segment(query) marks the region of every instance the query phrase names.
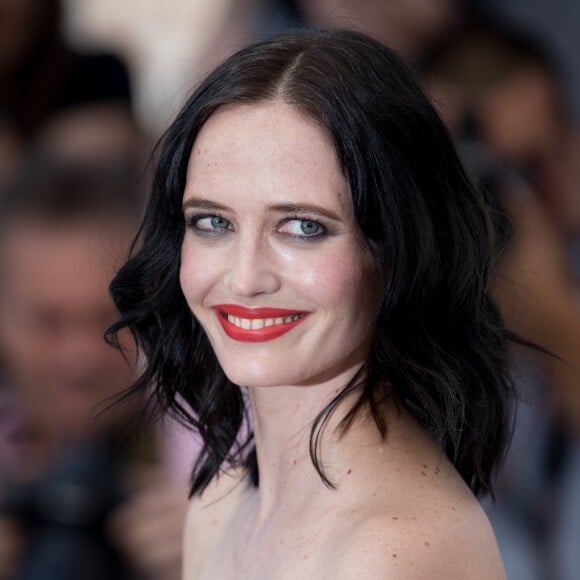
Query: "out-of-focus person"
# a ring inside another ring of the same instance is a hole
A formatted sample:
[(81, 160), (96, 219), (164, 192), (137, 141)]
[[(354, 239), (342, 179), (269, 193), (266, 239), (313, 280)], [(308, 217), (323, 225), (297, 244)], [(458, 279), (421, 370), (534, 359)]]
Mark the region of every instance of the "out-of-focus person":
[(424, 78), (433, 100), (457, 139), (468, 137), (480, 139), (499, 156), (522, 169), (529, 170), (550, 155), (562, 137), (568, 118), (561, 89), (559, 71), (550, 54), (531, 37), (515, 29), (498, 27), (485, 21), (473, 20), (443, 39), (424, 63)]
[(578, 278), (573, 275), (580, 262), (574, 252), (579, 238), (580, 181), (574, 164), (576, 133), (562, 95), (559, 69), (546, 51), (528, 36), (511, 29), (494, 28), (480, 21), (449, 37), (427, 63), (425, 77), (434, 101), (464, 153), (464, 161), (481, 185), (509, 215), (513, 236), (497, 261), (494, 290), (508, 327), (561, 357), (525, 355), (514, 350), (514, 368), (519, 380), (520, 400), (512, 447), (500, 480), (496, 502), (488, 511), (497, 536), (510, 580), (568, 580), (576, 577), (580, 560), (571, 540), (580, 530), (569, 514), (579, 513), (580, 499), (578, 495), (580, 447), (580, 309)]
[(80, 51), (71, 47), (65, 38), (62, 29), (63, 12), (60, 0), (0, 0), (0, 184), (7, 182), (30, 147), (38, 141), (63, 144), (65, 152), (86, 157), (112, 159), (131, 156), (139, 145), (140, 137), (132, 114), (130, 81), (127, 69), (119, 57), (103, 50)]
[(463, 0), (254, 0), (221, 0), (221, 19), (212, 19), (213, 33), (196, 60), (198, 81), (207, 73), (233, 53), (249, 43), (276, 33), (299, 29), (348, 29), (365, 33), (399, 52), (407, 62), (414, 64), (421, 62), (439, 40), (463, 20)]
[(270, 0), (261, 3), (265, 32), (271, 32), (273, 27), (277, 32), (286, 26), (290, 27), (302, 25), (317, 28), (345, 28), (354, 29), (366, 33), (396, 50), (409, 62), (420, 62), (436, 42), (461, 20), (462, 0), (288, 0)]
[(216, 51), (223, 54), (225, 45), (235, 44), (240, 40), (237, 34), (245, 29), (246, 21), (223, 32), (224, 21), (243, 19), (248, 4), (257, 4), (260, 0), (141, 0), (62, 0), (65, 16), (65, 33), (73, 45), (84, 50), (93, 46), (109, 46), (122, 55), (130, 70), (134, 109), (138, 124), (147, 135), (158, 137), (178, 110), (192, 86), (198, 83), (205, 73), (208, 62), (221, 57), (214, 53), (216, 34), (224, 43)]
[(138, 470), (135, 447), (127, 432), (139, 409), (138, 401), (129, 400), (107, 410), (107, 404), (134, 380), (135, 356), (128, 336), (124, 337), (125, 358), (103, 340), (104, 331), (117, 315), (107, 290), (109, 280), (126, 255), (139, 218), (141, 203), (132, 172), (121, 166), (42, 159), (31, 161), (0, 197), (0, 342), (2, 394), (5, 401), (0, 460), (0, 525), (6, 534), (5, 548), (0, 555), (0, 577), (34, 580), (175, 578), (179, 570), (179, 555), (165, 549), (166, 542), (180, 535), (186, 500), (184, 490), (173, 491), (159, 476), (143, 477)]
[(574, 183), (573, 143), (571, 121), (562, 94), (558, 70), (547, 53), (530, 38), (513, 30), (494, 28), (479, 21), (449, 37), (432, 57), (425, 71), (425, 78), (433, 99), (458, 141), (472, 151), (475, 143), (481, 153), (496, 160), (495, 165), (506, 167), (519, 178), (495, 190), (499, 202), (510, 215), (515, 233), (511, 251), (504, 255), (496, 282), (496, 292), (510, 327), (529, 339), (543, 345), (566, 360), (570, 365), (549, 358), (542, 362), (560, 410), (569, 422), (580, 427), (580, 354), (580, 310), (567, 249), (577, 235), (573, 208), (580, 207), (580, 191)]
[(62, 34), (61, 27), (62, 12), (60, 0), (0, 0), (0, 98), (2, 119), (7, 119), (25, 140), (35, 135), (50, 118), (77, 107), (107, 104), (113, 107), (123, 108), (130, 114), (130, 88), (127, 70), (119, 58), (108, 53), (81, 53), (68, 46)]
[(580, 4), (575, 0), (532, 1), (528, 0), (469, 0), (470, 8), (489, 20), (524, 30), (550, 51), (558, 62), (563, 73), (566, 101), (576, 122), (580, 121), (580, 38), (578, 31), (580, 20)]
[(539, 169), (537, 178), (538, 186), (542, 194), (543, 205), (563, 236), (570, 250), (570, 256), (574, 269), (573, 275), (576, 281), (580, 286), (580, 126), (568, 126), (563, 136), (549, 162)]

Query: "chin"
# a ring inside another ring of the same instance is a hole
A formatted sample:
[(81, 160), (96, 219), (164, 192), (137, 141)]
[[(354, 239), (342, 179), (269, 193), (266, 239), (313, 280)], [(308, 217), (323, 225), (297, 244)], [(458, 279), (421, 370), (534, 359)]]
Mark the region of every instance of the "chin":
[(273, 387), (286, 384), (293, 384), (283, 377), (266, 372), (262, 373), (258, 372), (244, 372), (244, 371), (224, 369), (225, 374), (231, 382), (241, 387), (262, 387)]
[(252, 388), (253, 387), (272, 387), (284, 385), (292, 385), (301, 383), (301, 378), (289, 369), (287, 373), (271, 364), (260, 364), (255, 361), (253, 365), (241, 367), (239, 363), (230, 365), (228, 364), (221, 364), (226, 375), (231, 382), (239, 386)]

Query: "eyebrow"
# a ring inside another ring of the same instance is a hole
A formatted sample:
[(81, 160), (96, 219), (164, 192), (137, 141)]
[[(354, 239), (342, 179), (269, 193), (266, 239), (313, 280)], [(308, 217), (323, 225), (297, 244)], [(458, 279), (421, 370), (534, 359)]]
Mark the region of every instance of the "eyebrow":
[[(268, 210), (283, 213), (315, 213), (335, 221), (342, 221), (339, 215), (328, 209), (320, 206), (308, 204), (297, 204), (289, 203), (287, 204), (278, 204), (269, 206)], [(210, 200), (197, 198), (190, 198), (183, 203), (183, 209), (191, 208), (209, 210), (232, 211), (231, 208)]]
[(188, 208), (213, 210), (232, 211), (228, 207), (212, 201), (204, 199), (194, 198), (190, 198), (183, 203), (182, 207), (184, 210)]

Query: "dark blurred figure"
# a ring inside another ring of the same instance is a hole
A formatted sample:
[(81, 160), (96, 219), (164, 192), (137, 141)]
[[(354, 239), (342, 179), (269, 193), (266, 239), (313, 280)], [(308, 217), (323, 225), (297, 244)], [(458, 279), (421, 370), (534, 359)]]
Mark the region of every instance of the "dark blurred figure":
[(444, 39), (425, 63), (426, 78), (430, 92), (452, 131), (460, 138), (470, 137), (479, 139), (499, 156), (514, 165), (533, 174), (538, 164), (545, 162), (557, 148), (570, 120), (563, 98), (558, 67), (549, 54), (531, 38), (513, 29), (492, 27), (486, 22), (476, 20)]
[[(578, 368), (580, 364), (580, 315), (571, 256), (580, 234), (580, 187), (577, 180), (577, 137), (563, 99), (557, 66), (533, 40), (508, 29), (491, 28), (484, 23), (477, 23), (448, 38), (433, 56), (425, 71), (428, 90), (461, 148), (495, 160), (496, 164), (519, 178), (494, 189), (499, 202), (509, 213), (515, 229), (514, 245), (502, 262), (496, 285), (496, 293), (511, 328), (548, 348), (569, 362), (575, 369), (554, 361), (544, 360), (552, 390), (562, 414), (580, 430), (580, 390)], [(467, 164), (476, 161), (472, 154)]]
[(135, 377), (135, 352), (129, 336), (124, 338), (126, 358), (102, 340), (104, 331), (118, 316), (108, 293), (108, 281), (125, 258), (139, 219), (142, 202), (135, 186), (134, 173), (126, 167), (58, 160), (36, 160), (22, 172), (0, 199), (0, 342), (3, 407), (0, 411), (0, 529), (4, 534), (0, 556), (0, 578), (35, 580), (173, 578), (179, 575), (181, 520), (186, 498), (185, 490), (172, 494), (152, 476), (145, 487), (142, 476), (136, 476), (135, 453), (128, 431), (140, 408), (137, 400), (105, 410), (105, 401), (124, 390)]
[(524, 29), (553, 54), (564, 74), (566, 101), (576, 122), (580, 121), (580, 36), (578, 32), (580, 25), (580, 3), (574, 0), (468, 0), (471, 9), (483, 15), (486, 19)]
[(358, 30), (373, 37), (399, 52), (409, 63), (420, 63), (430, 52), (432, 46), (438, 43), (440, 39), (456, 27), (462, 19), (464, 0), (238, 0), (231, 2), (220, 32), (202, 60), (201, 70), (209, 71), (235, 51), (257, 39), (293, 29), (308, 28), (342, 28)]
[(21, 568), (14, 578), (128, 578), (119, 554), (108, 545), (102, 529), (106, 516), (122, 499), (119, 467), (112, 446), (116, 430), (130, 411), (120, 409), (111, 414), (95, 415), (96, 406), (106, 398), (119, 392), (131, 382), (134, 369), (101, 339), (104, 329), (115, 317), (115, 310), (106, 292), (107, 284), (126, 251), (138, 214), (138, 201), (126, 193), (133, 190), (113, 170), (35, 162), (0, 198), (0, 347), (4, 387), (12, 402), (17, 419), (5, 445), (13, 445), (13, 463), (4, 464), (2, 511), (17, 521), (23, 535)]
[(580, 561), (574, 542), (580, 528), (569, 513), (580, 513), (580, 470), (576, 466), (580, 457), (580, 321), (579, 279), (574, 277), (574, 251), (580, 235), (580, 181), (576, 165), (578, 158), (577, 134), (563, 99), (558, 64), (532, 39), (513, 30), (492, 28), (480, 21), (447, 38), (425, 66), (425, 78), (428, 89), (458, 143), (466, 164), (478, 183), (509, 216), (514, 234), (497, 261), (494, 292), (510, 328), (563, 358), (565, 362), (514, 350), (514, 369), (518, 376), (521, 395), (513, 444), (501, 478), (496, 505), (488, 507), (510, 580), (568, 580), (576, 577)]
[(68, 47), (61, 32), (61, 0), (0, 0), (0, 176), (9, 174), (15, 160), (13, 154), (16, 150), (25, 151), (38, 139), (44, 140), (47, 133), (51, 142), (65, 145), (65, 151), (81, 152), (85, 156), (113, 158), (130, 155), (138, 137), (131, 110), (131, 95), (127, 69), (117, 57), (106, 53), (82, 54)]
[(420, 62), (438, 40), (456, 26), (461, 17), (462, 0), (270, 0), (263, 3), (262, 12), (262, 26), (265, 32), (278, 32), (285, 28), (301, 26), (320, 28), (352, 28), (370, 35), (399, 52), (410, 62)]

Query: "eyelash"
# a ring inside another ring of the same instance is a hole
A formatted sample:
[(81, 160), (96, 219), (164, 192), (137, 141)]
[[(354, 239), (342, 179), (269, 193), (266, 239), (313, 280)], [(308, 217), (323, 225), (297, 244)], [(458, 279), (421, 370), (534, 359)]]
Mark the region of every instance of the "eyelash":
[[(216, 218), (224, 220), (231, 224), (229, 220), (219, 213), (213, 213), (211, 214), (204, 214), (194, 215), (186, 218), (186, 226), (194, 231), (198, 235), (210, 237), (215, 237), (220, 236), (229, 231), (229, 228), (217, 228), (209, 229), (199, 228), (198, 225), (201, 220), (209, 218)], [(326, 236), (330, 233), (328, 228), (323, 224), (316, 220), (305, 216), (292, 215), (285, 218), (280, 224), (283, 225), (293, 221), (306, 222), (310, 222), (319, 226), (321, 232), (311, 235), (283, 234), (290, 238), (300, 241), (313, 241), (318, 240)]]
[(228, 228), (219, 228), (207, 229), (198, 227), (198, 223), (203, 219), (212, 218), (216, 218), (221, 219), (227, 221), (229, 225), (231, 223), (228, 219), (218, 213), (213, 214), (204, 214), (194, 215), (186, 218), (186, 224), (188, 228), (192, 230), (199, 235), (213, 237), (223, 235), (223, 233), (219, 230), (228, 231)]
[(310, 235), (301, 235), (285, 234), (293, 239), (300, 240), (306, 240), (313, 241), (321, 239), (329, 234), (329, 229), (324, 225), (315, 219), (310, 218), (307, 216), (303, 216), (293, 215), (289, 216), (283, 220), (282, 224), (286, 224), (293, 221), (306, 222), (315, 224), (319, 227), (321, 231), (319, 233)]

